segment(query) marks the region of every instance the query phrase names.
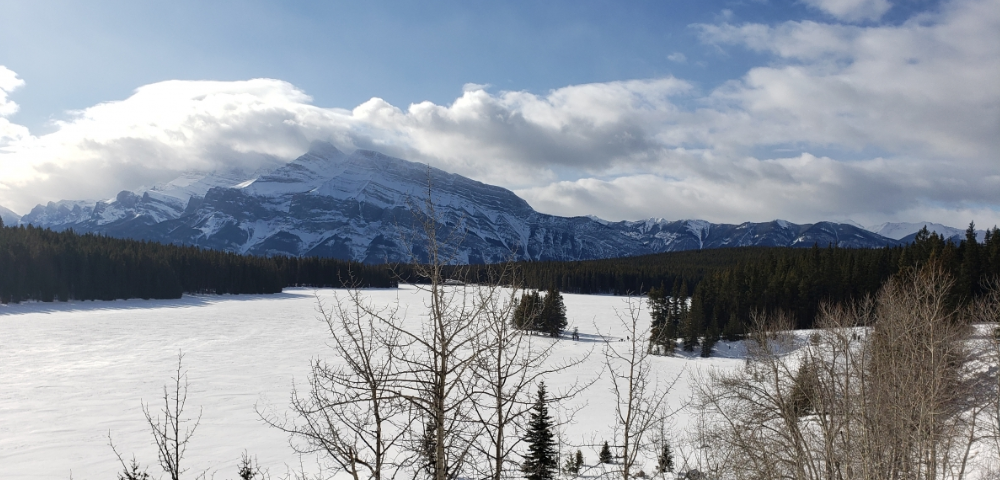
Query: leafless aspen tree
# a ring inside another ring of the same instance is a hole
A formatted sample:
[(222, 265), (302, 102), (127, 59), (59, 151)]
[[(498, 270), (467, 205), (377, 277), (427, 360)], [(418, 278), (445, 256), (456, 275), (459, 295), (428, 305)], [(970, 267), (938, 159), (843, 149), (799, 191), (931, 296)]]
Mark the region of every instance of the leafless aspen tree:
[[(557, 363), (545, 365), (556, 343), (550, 338), (540, 338), (513, 325), (513, 313), (518, 303), (515, 273), (507, 265), (499, 268), (489, 285), (507, 285), (502, 290), (488, 286), (477, 289), (477, 302), (483, 305), (484, 329), (474, 349), (480, 353), (472, 372), (475, 380), (468, 382), (474, 402), (473, 409), (476, 419), (483, 429), (476, 443), (476, 454), (486, 461), (478, 466), (482, 476), (491, 480), (500, 480), (520, 472), (514, 449), (521, 443), (521, 436), (526, 417), (534, 401), (530, 392), (543, 376), (579, 364), (586, 356)], [(549, 396), (549, 403), (554, 405), (575, 395), (590, 384), (584, 382), (574, 384), (566, 390)]]
[(627, 333), (626, 342), (605, 342), (604, 353), (606, 370), (612, 380), (612, 392), (616, 401), (614, 434), (616, 446), (620, 449), (622, 459), (619, 471), (622, 480), (629, 480), (641, 453), (649, 448), (654, 441), (652, 437), (662, 425), (667, 414), (666, 409), (667, 395), (679, 378), (680, 374), (668, 382), (660, 382), (652, 370), (648, 345), (649, 329), (639, 325), (649, 323), (642, 318), (642, 302), (638, 299), (630, 297), (625, 300), (624, 309), (617, 312), (619, 320)]
[(424, 236), (413, 243), (421, 254), (411, 251), (412, 271), (421, 281), (410, 285), (426, 295), (425, 311), (416, 319), (408, 319), (394, 307), (375, 306), (357, 289), (340, 296), (330, 311), (321, 310), (331, 333), (334, 352), (344, 366), (335, 368), (317, 360), (313, 365), (308, 394), (293, 393), (292, 409), (298, 422), (262, 414), (265, 420), (304, 441), (299, 447), (300, 452), (321, 452), (334, 461), (334, 466), (358, 479), (362, 477), (389, 480), (401, 474), (417, 476), (423, 474), (434, 480), (453, 480), (459, 477), (481, 477), (497, 480), (508, 476), (523, 420), (531, 404), (530, 389), (543, 374), (570, 364), (542, 367), (552, 348), (552, 340), (536, 341), (511, 325), (518, 291), (509, 265), (498, 267), (495, 278), (467, 280), (463, 270), (448, 266), (456, 260), (462, 232), (461, 225), (441, 229), (448, 236), (439, 240), (440, 219), (436, 216), (429, 192), (423, 207), (410, 206)]
[(159, 413), (154, 416), (148, 404), (143, 403), (142, 409), (153, 435), (158, 451), (159, 464), (171, 480), (179, 480), (181, 476), (187, 469), (182, 467), (182, 463), (189, 441), (199, 425), (201, 418), (201, 412), (194, 418), (184, 418), (184, 412), (186, 407), (188, 388), (187, 374), (182, 367), (183, 354), (179, 352), (176, 372), (173, 378), (171, 387), (164, 386), (162, 399), (163, 405)]
[(821, 328), (807, 344), (790, 355), (791, 346), (783, 346), (765, 333), (767, 322), (759, 322), (750, 345), (751, 355), (743, 369), (729, 373), (714, 373), (698, 387), (699, 406), (714, 420), (704, 430), (710, 448), (715, 456), (736, 459), (740, 462), (714, 462), (715, 474), (724, 478), (747, 479), (780, 478), (805, 479), (965, 479), (982, 399), (980, 377), (970, 368), (968, 312), (954, 309), (947, 301), (952, 280), (931, 266), (890, 279), (875, 299), (846, 306), (822, 308), (818, 323)]
[(356, 289), (351, 289), (343, 296), (337, 296), (333, 305), (328, 308), (317, 298), (318, 309), (329, 330), (331, 346), (336, 357), (343, 363), (334, 365), (318, 359), (312, 361), (308, 392), (302, 393), (293, 389), (291, 403), (294, 419), (280, 418), (272, 414), (261, 413), (261, 417), (269, 424), (287, 432), (297, 441), (293, 446), (299, 454), (322, 452), (333, 464), (334, 470), (348, 473), (355, 479), (391, 480), (398, 472), (397, 467), (404, 462), (403, 440), (411, 421), (407, 405), (395, 395), (393, 382), (396, 372), (392, 363), (396, 335), (392, 330), (384, 331), (380, 324), (394, 322), (398, 312), (395, 308), (374, 305)]
[[(484, 332), (486, 321), (485, 311), (491, 304), (481, 301), (480, 288), (492, 289), (486, 296), (491, 297), (502, 289), (499, 285), (476, 286), (464, 284), (447, 286), (444, 268), (456, 258), (456, 237), (463, 234), (458, 227), (451, 231), (448, 238), (438, 240), (438, 221), (431, 198), (430, 186), (423, 210), (411, 209), (421, 223), (425, 239), (427, 262), (413, 265), (415, 273), (428, 283), (415, 285), (430, 297), (426, 304), (427, 314), (423, 316), (419, 331), (404, 327), (400, 321), (383, 322), (382, 326), (393, 333), (398, 340), (392, 347), (398, 370), (395, 381), (396, 394), (416, 410), (418, 419), (423, 425), (423, 433), (411, 439), (414, 451), (424, 454), (423, 468), (433, 480), (452, 480), (462, 474), (470, 461), (476, 439), (482, 431), (482, 426), (473, 421), (473, 404), (470, 392), (466, 385), (481, 354), (477, 341)], [(454, 276), (462, 277), (461, 272), (453, 272)]]
[(988, 288), (986, 293), (976, 301), (972, 309), (973, 313), (972, 322), (978, 326), (980, 341), (972, 344), (976, 347), (972, 354), (979, 358), (981, 375), (978, 391), (983, 409), (979, 433), (986, 448), (980, 454), (987, 458), (980, 464), (986, 478), (1000, 478), (1000, 279), (993, 279), (987, 282)]

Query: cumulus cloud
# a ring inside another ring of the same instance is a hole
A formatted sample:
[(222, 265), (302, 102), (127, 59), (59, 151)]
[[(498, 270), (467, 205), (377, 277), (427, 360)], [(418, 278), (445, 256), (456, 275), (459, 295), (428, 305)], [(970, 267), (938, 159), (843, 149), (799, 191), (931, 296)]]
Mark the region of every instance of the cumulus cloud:
[(9, 93), (24, 85), (24, 81), (18, 78), (16, 73), (5, 67), (0, 64), (0, 152), (2, 152), (2, 148), (12, 141), (27, 136), (28, 132), (26, 128), (12, 123), (4, 117), (8, 117), (18, 111), (19, 106), (8, 98)]
[(169, 81), (143, 86), (127, 99), (104, 103), (74, 113), (56, 124), (56, 132), (41, 136), (25, 136), (12, 140), (0, 157), (0, 190), (5, 191), (0, 203), (24, 211), (39, 202), (61, 198), (108, 198), (119, 190), (169, 181), (180, 172), (231, 169), (250, 170), (301, 154), (312, 140), (328, 140), (345, 149), (369, 148), (410, 159), (427, 161), (443, 168), (509, 186), (535, 185), (542, 179), (555, 179), (554, 167), (602, 172), (616, 165), (642, 164), (658, 147), (655, 127), (675, 111), (668, 97), (686, 92), (691, 86), (679, 80), (668, 78), (565, 87), (542, 96), (523, 92), (503, 92), (493, 96), (481, 85), (466, 85), (463, 95), (446, 107), (428, 102), (412, 105), (405, 111), (376, 97), (350, 111), (313, 106), (310, 97), (285, 81), (262, 79), (237, 82)]
[(758, 25), (703, 27), (705, 39), (725, 43), (740, 43), (752, 49), (771, 52), (784, 61), (777, 65), (752, 69), (744, 78), (712, 93), (714, 99), (731, 104), (767, 127), (751, 127), (754, 137), (775, 143), (795, 141), (860, 149), (870, 145), (889, 151), (948, 157), (983, 158), (1000, 147), (1000, 104), (1000, 83), (987, 80), (1000, 72), (1000, 5), (995, 1), (974, 1), (950, 5), (936, 23), (914, 21), (898, 27), (861, 28), (824, 25), (810, 22), (792, 22), (775, 28)]
[(58, 122), (56, 131), (48, 135), (15, 137), (0, 153), (0, 190), (6, 198), (0, 201), (23, 212), (36, 202), (62, 198), (107, 198), (119, 190), (170, 181), (183, 171), (207, 171), (232, 168), (249, 169), (300, 154), (312, 138), (336, 135), (338, 119), (349, 116), (346, 112), (320, 109), (309, 105), (309, 97), (286, 82), (271, 80), (252, 80), (239, 82), (164, 82), (142, 87), (126, 100), (103, 103), (71, 114), (69, 119)]
[[(376, 97), (350, 110), (316, 107), (305, 93), (284, 81), (264, 79), (235, 82), (163, 82), (139, 88), (131, 97), (74, 112), (50, 134), (32, 137), (23, 129), (0, 144), (0, 203), (22, 213), (38, 202), (66, 198), (108, 198), (123, 189), (169, 181), (182, 170), (251, 169), (296, 157), (314, 140), (329, 140), (342, 149), (369, 148), (512, 188), (543, 212), (568, 215), (595, 214), (609, 219), (694, 218), (731, 222), (780, 218), (801, 222), (850, 217), (861, 223), (929, 220), (956, 225), (975, 218), (981, 225), (997, 223), (1000, 149), (1000, 12), (1000, 0), (963, 0), (944, 4), (939, 11), (896, 26), (860, 26), (802, 21), (773, 25), (724, 23), (698, 26), (703, 41), (725, 48), (746, 48), (767, 54), (771, 62), (706, 93), (690, 82), (671, 77), (569, 86), (543, 93), (516, 91), (489, 92), (487, 85), (465, 84), (459, 97), (447, 105), (424, 102), (400, 108)], [(0, 92), (9, 92), (22, 82), (2, 68)]]
[(0, 115), (5, 117), (17, 112), (18, 108), (17, 104), (11, 101), (7, 98), (10, 92), (24, 85), (24, 81), (18, 78), (16, 73), (5, 67), (0, 64)]
[[(804, 223), (827, 219), (852, 219), (862, 224), (920, 219), (961, 226), (974, 219), (981, 225), (1000, 224), (995, 204), (976, 204), (975, 199), (988, 202), (1000, 182), (998, 176), (980, 181), (970, 181), (976, 174), (953, 174), (954, 165), (923, 165), (904, 160), (873, 159), (865, 161), (843, 162), (807, 154), (796, 157), (762, 160), (747, 157), (739, 161), (714, 162), (708, 157), (704, 163), (722, 168), (713, 175), (707, 173), (678, 176), (644, 174), (628, 175), (607, 179), (586, 178), (572, 181), (562, 181), (541, 187), (518, 190), (519, 194), (538, 209), (570, 215), (591, 214), (610, 219), (664, 217), (671, 219), (698, 218), (721, 222), (764, 221), (780, 218)], [(989, 177), (988, 168), (982, 168), (976, 173)]]
[(886, 0), (804, 0), (806, 4), (818, 9), (840, 20), (851, 22), (855, 22), (867, 20), (872, 21), (880, 19), (892, 6), (890, 2)]

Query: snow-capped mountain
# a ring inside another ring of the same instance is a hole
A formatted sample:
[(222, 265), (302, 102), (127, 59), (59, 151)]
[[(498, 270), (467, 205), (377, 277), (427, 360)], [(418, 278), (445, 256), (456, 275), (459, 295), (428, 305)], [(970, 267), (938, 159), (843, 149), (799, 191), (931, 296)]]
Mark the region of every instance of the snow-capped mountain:
[(453, 263), (480, 263), (507, 260), (575, 260), (605, 258), (694, 249), (745, 246), (803, 246), (836, 244), (849, 247), (877, 247), (897, 242), (852, 225), (826, 222), (798, 225), (779, 220), (765, 223), (713, 224), (699, 220), (658, 220), (609, 222), (592, 217), (562, 217), (538, 213), (511, 191), (423, 165), (363, 149), (347, 155), (327, 143), (315, 143), (308, 153), (287, 164), (253, 172), (218, 172), (210, 174), (186, 174), (165, 185), (120, 193), (113, 199), (96, 202), (59, 202), (37, 207), (19, 221), (24, 224), (189, 245), (262, 255), (311, 255), (372, 262), (408, 261), (412, 254), (424, 257), (422, 218), (412, 212), (433, 208), (438, 236), (454, 249)]
[[(907, 243), (912, 242), (917, 232), (926, 226), (929, 231), (940, 235), (947, 239), (951, 239), (957, 242), (965, 239), (965, 229), (960, 229), (930, 222), (924, 222), (910, 223), (900, 222), (892, 223), (889, 222), (870, 227), (869, 226), (868, 230), (884, 237), (895, 239)], [(977, 241), (982, 242), (985, 238), (985, 230), (976, 230), (977, 237)]]
[(0, 219), (2, 219), (4, 225), (17, 225), (20, 220), (20, 216), (14, 212), (4, 207), (0, 206)]

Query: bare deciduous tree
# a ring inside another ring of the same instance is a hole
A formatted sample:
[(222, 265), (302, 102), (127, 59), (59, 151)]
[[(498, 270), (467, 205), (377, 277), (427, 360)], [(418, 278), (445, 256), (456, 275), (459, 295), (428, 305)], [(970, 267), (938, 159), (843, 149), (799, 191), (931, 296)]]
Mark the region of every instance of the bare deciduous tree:
[(299, 441), (292, 446), (300, 454), (322, 452), (333, 464), (334, 469), (346, 472), (356, 480), (363, 478), (382, 480), (394, 478), (398, 467), (403, 461), (402, 444), (410, 422), (408, 406), (392, 390), (395, 374), (392, 349), (397, 344), (395, 332), (379, 328), (383, 322), (393, 322), (398, 313), (396, 308), (374, 305), (357, 289), (350, 289), (343, 296), (337, 295), (331, 308), (326, 307), (317, 295), (317, 308), (330, 333), (330, 345), (337, 360), (334, 365), (319, 359), (312, 360), (308, 391), (303, 393), (293, 388), (291, 403), (294, 418), (280, 418), (273, 414), (258, 412), (265, 422), (286, 432)]
[[(510, 263), (499, 266), (489, 278), (466, 279), (467, 270), (450, 266), (457, 258), (462, 232), (461, 224), (440, 229), (444, 239), (439, 239), (439, 222), (429, 195), (421, 209), (411, 204), (411, 212), (420, 224), (423, 237), (412, 243), (412, 272), (421, 281), (410, 285), (426, 295), (425, 313), (409, 320), (394, 306), (376, 306), (357, 288), (338, 298), (331, 311), (319, 306), (330, 332), (337, 366), (314, 360), (308, 394), (293, 392), (292, 407), (295, 420), (262, 413), (264, 420), (304, 441), (297, 447), (300, 452), (320, 452), (333, 461), (333, 466), (357, 479), (364, 476), (378, 480), (391, 479), (402, 472), (417, 475), (422, 472), (434, 480), (447, 480), (474, 476), (499, 480), (516, 466), (513, 457), (527, 412), (532, 404), (530, 389), (543, 374), (572, 365), (579, 360), (544, 366), (554, 344), (551, 339), (537, 340), (511, 325), (518, 287)], [(559, 394), (559, 399), (580, 390), (576, 386)]]
[[(476, 345), (485, 328), (485, 310), (489, 305), (479, 301), (479, 288), (492, 289), (491, 297), (502, 288), (498, 285), (478, 286), (464, 284), (447, 286), (444, 268), (455, 255), (453, 241), (437, 241), (437, 223), (432, 204), (428, 198), (425, 211), (419, 214), (426, 237), (428, 263), (414, 265), (415, 274), (427, 280), (428, 284), (415, 284), (429, 296), (419, 330), (402, 325), (402, 320), (383, 322), (382, 326), (396, 335), (397, 343), (391, 347), (399, 367), (394, 382), (397, 395), (414, 407), (425, 431), (412, 439), (414, 451), (424, 453), (423, 469), (435, 480), (451, 480), (459, 476), (467, 466), (476, 440), (482, 429), (472, 418), (472, 401), (469, 391), (464, 385), (470, 378), (480, 354)], [(461, 272), (451, 272), (454, 277), (462, 277)]]
[(786, 345), (767, 331), (776, 331), (766, 319), (758, 322), (749, 345), (750, 355), (743, 369), (728, 373), (713, 373), (698, 388), (699, 406), (711, 421), (701, 434), (716, 458), (740, 459), (738, 463), (716, 461), (707, 467), (719, 476), (741, 479), (776, 478), (811, 479), (956, 479), (966, 477), (971, 449), (976, 440), (977, 420), (983, 406), (982, 377), (971, 365), (968, 347), (972, 332), (969, 311), (957, 309), (949, 303), (949, 291), (953, 282), (938, 269), (929, 267), (890, 279), (875, 299), (844, 306), (823, 308), (817, 323), (822, 327), (806, 345)]
[(158, 414), (154, 415), (149, 404), (143, 403), (142, 409), (153, 436), (154, 441), (157, 447), (159, 464), (171, 480), (179, 480), (182, 474), (188, 470), (181, 465), (190, 440), (200, 423), (201, 417), (201, 410), (196, 418), (188, 418), (184, 416), (189, 388), (186, 371), (182, 368), (183, 353), (178, 353), (176, 373), (172, 379), (172, 385), (163, 387), (162, 406)]
[[(200, 423), (202, 415), (200, 408), (197, 417), (185, 417), (189, 386), (186, 372), (183, 368), (184, 353), (179, 352), (177, 358), (177, 367), (170, 383), (163, 386), (162, 406), (155, 416), (148, 403), (142, 402), (141, 407), (157, 448), (159, 466), (171, 480), (178, 480), (188, 469), (181, 467), (190, 440)], [(148, 480), (152, 477), (143, 468), (140, 472), (139, 464), (133, 456), (128, 465), (114, 443), (109, 430), (108, 437), (109, 444), (122, 466), (122, 471), (118, 476), (120, 480)], [(207, 473), (203, 472), (196, 478), (204, 478)]]
[(614, 434), (616, 446), (621, 451), (621, 461), (618, 472), (623, 480), (629, 480), (642, 452), (648, 450), (655, 442), (653, 435), (661, 428), (668, 413), (666, 409), (667, 396), (683, 372), (667, 382), (661, 382), (652, 370), (650, 349), (648, 348), (649, 328), (640, 326), (647, 323), (642, 320), (642, 300), (630, 297), (625, 300), (624, 310), (617, 310), (618, 318), (627, 335), (624, 342), (606, 341), (604, 351), (606, 371), (610, 375), (615, 402), (615, 419)]
[[(467, 384), (471, 394), (475, 418), (483, 430), (475, 444), (477, 454), (483, 459), (478, 466), (482, 476), (491, 480), (500, 480), (518, 471), (515, 450), (522, 442), (522, 432), (526, 417), (533, 403), (530, 391), (544, 376), (580, 364), (589, 355), (554, 363), (547, 362), (556, 344), (551, 338), (542, 338), (515, 326), (513, 319), (518, 303), (516, 274), (509, 263), (491, 274), (489, 284), (507, 286), (501, 289), (484, 287), (477, 290), (477, 302), (483, 305), (484, 329), (477, 341), (475, 349), (479, 354), (472, 372), (474, 377)], [(548, 396), (548, 403), (554, 405), (576, 395), (591, 383), (575, 382), (564, 390)]]

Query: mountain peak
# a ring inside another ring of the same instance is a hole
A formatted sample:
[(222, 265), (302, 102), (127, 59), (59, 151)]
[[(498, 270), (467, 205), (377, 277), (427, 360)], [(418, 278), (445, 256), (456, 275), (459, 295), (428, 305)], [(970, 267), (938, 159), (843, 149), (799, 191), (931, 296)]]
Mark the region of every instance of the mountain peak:
[(329, 158), (334, 158), (343, 156), (343, 153), (332, 144), (325, 141), (313, 141), (310, 145), (307, 154), (320, 157)]
[(742, 246), (803, 246), (835, 244), (850, 247), (884, 246), (895, 241), (845, 225), (822, 222), (815, 225), (797, 225), (780, 220), (764, 223), (714, 224), (701, 220), (672, 221), (661, 219), (610, 222), (592, 217), (560, 217), (538, 213), (514, 192), (424, 164), (362, 149), (346, 154), (327, 142), (313, 142), (308, 152), (289, 162), (248, 173), (231, 171), (183, 175), (166, 185), (136, 192), (123, 191), (114, 199), (97, 202), (64, 202), (36, 207), (21, 223), (189, 245), (263, 255), (313, 255), (371, 262), (406, 261), (421, 252), (413, 240), (421, 237), (419, 222), (411, 208), (431, 195), (436, 218), (444, 232), (458, 230), (454, 236), (455, 262), (470, 263), (498, 262), (513, 258), (525, 260), (576, 260), (630, 256), (669, 251)]
[(0, 219), (2, 219), (4, 224), (9, 226), (13, 225), (17, 225), (20, 220), (21, 216), (14, 212), (4, 207), (0, 206)]

